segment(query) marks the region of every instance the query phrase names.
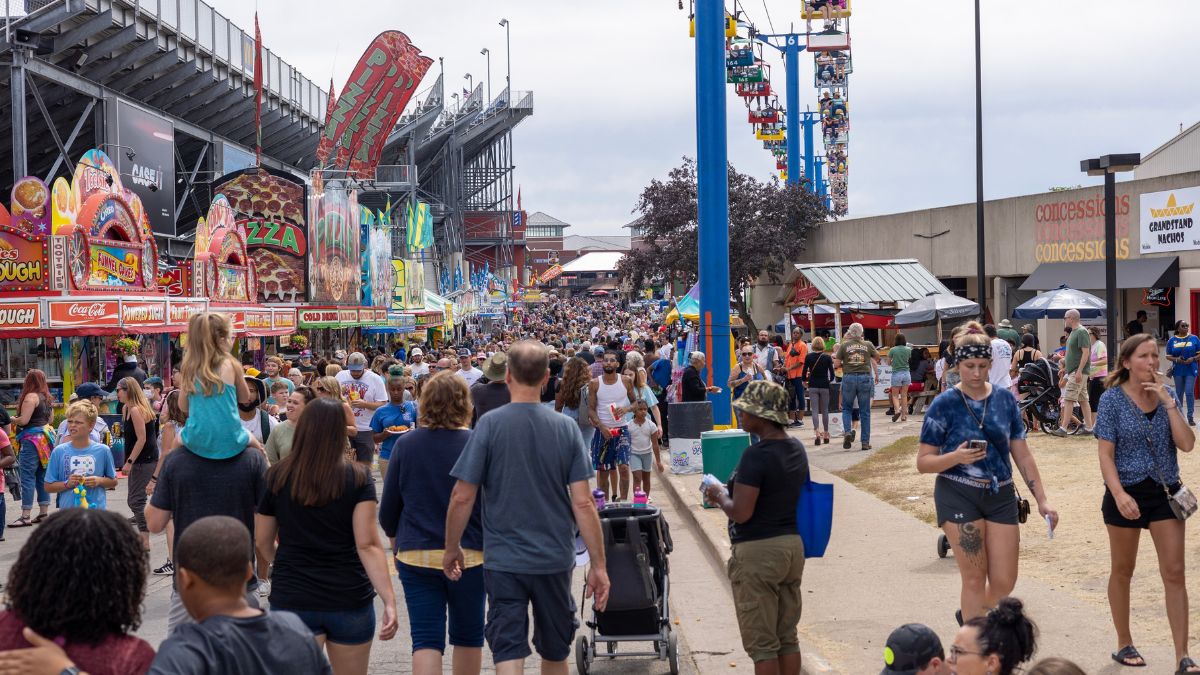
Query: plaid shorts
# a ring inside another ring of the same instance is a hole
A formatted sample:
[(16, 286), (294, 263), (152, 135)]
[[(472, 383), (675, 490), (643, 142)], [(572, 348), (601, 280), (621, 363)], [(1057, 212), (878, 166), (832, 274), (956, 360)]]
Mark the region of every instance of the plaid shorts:
[(631, 441), (628, 427), (617, 427), (619, 433), (616, 437), (609, 435), (602, 435), (600, 429), (595, 429), (591, 446), (591, 453), (593, 468), (598, 471), (610, 471), (616, 469), (618, 465), (628, 465), (631, 451)]

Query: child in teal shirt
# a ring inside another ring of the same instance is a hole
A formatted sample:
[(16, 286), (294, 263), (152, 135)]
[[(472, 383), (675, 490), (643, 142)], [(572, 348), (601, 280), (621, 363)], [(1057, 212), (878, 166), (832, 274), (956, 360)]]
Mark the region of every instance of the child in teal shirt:
[(45, 485), (47, 492), (58, 493), (57, 504), (59, 508), (80, 507), (106, 509), (106, 495), (107, 489), (116, 487), (117, 483), (111, 450), (106, 445), (92, 441), (90, 435), (98, 416), (98, 411), (90, 401), (82, 400), (74, 403), (69, 407), (66, 420), (69, 440), (55, 447), (51, 454), (46, 468)]

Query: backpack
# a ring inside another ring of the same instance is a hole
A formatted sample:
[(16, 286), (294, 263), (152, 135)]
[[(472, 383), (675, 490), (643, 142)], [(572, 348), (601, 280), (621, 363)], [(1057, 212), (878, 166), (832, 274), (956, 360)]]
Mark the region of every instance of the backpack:
[(260, 409), (258, 412), (259, 416), (260, 430), (262, 437), (262, 441), (265, 445), (269, 437), (271, 429), (269, 416), (265, 411)]

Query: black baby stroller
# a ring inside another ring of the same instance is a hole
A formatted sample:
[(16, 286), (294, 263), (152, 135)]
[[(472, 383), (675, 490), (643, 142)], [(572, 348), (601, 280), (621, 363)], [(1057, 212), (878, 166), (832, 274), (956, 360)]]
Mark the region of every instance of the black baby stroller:
[[(1059, 384), (1060, 375), (1058, 366), (1047, 359), (1043, 358), (1024, 365), (1018, 373), (1018, 392), (1021, 398), (1019, 405), (1027, 427), (1032, 429), (1035, 422), (1044, 432), (1051, 433), (1060, 426), (1060, 401), (1062, 394)], [(1077, 404), (1073, 411), (1072, 419), (1062, 426), (1072, 434), (1078, 433), (1082, 428), (1082, 412)]]
[[(659, 660), (667, 659), (672, 675), (679, 673), (677, 637), (672, 631), (669, 603), (668, 555), (673, 548), (667, 525), (659, 510), (651, 506), (637, 508), (625, 505), (613, 505), (599, 511), (608, 573), (611, 585), (606, 609), (602, 612), (593, 611), (593, 619), (585, 622), (591, 635), (580, 635), (576, 642), (576, 662), (579, 675), (586, 675), (597, 656), (598, 645), (605, 642), (607, 658), (652, 656)], [(617, 652), (619, 642), (651, 642), (653, 651)]]

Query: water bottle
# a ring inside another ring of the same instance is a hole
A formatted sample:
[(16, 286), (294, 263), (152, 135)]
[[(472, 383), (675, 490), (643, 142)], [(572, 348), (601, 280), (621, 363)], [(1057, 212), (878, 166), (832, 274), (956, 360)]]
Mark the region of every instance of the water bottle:
[(595, 501), (597, 511), (601, 510), (605, 507), (606, 501), (605, 502), (606, 495), (604, 491), (598, 488), (592, 491), (592, 495)]
[(634, 508), (646, 508), (648, 505), (648, 495), (639, 488), (635, 490), (633, 502)]

